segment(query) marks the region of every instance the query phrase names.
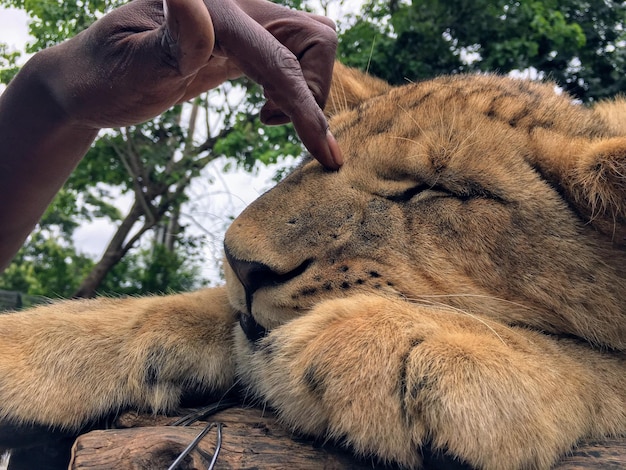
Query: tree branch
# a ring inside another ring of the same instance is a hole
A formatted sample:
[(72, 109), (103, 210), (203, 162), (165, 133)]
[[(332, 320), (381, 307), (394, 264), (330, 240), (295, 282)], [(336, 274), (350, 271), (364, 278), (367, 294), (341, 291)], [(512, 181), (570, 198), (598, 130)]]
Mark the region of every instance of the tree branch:
[(155, 211), (151, 203), (146, 198), (141, 184), (137, 175), (136, 170), (126, 157), (123, 151), (112, 141), (112, 147), (130, 176), (131, 176), (136, 200), (140, 203), (147, 218), (154, 219), (155, 217), (154, 213)]

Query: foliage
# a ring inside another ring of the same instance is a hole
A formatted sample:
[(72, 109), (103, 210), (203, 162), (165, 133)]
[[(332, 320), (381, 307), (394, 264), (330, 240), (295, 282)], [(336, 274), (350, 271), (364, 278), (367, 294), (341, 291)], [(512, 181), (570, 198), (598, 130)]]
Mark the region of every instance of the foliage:
[(70, 297), (77, 288), (84, 277), (94, 265), (93, 260), (86, 256), (76, 253), (74, 248), (53, 236), (48, 236), (42, 231), (37, 231), (31, 237), (29, 241), (18, 253), (13, 261), (0, 277), (0, 289), (20, 292), (31, 295), (42, 295), (52, 298), (63, 298)]
[(182, 253), (168, 250), (163, 244), (155, 244), (147, 249), (141, 249), (126, 256), (109, 271), (98, 290), (109, 295), (142, 295), (154, 293), (173, 293), (193, 290), (206, 285), (206, 281), (201, 279), (201, 267), (192, 261), (202, 259), (197, 245), (193, 250)]
[(472, 71), (498, 71), (503, 73), (532, 67), (555, 80), (566, 90), (584, 102), (626, 91), (624, 25), (626, 17), (625, 3), (605, 0), (424, 0), (409, 2), (393, 0), (370, 0), (363, 10), (363, 15), (340, 36), (340, 57), (346, 63), (368, 69), (372, 73), (396, 84), (411, 80), (422, 79), (445, 73), (456, 73)]
[(26, 52), (33, 53), (56, 44), (75, 35), (89, 26), (96, 18), (101, 16), (108, 11), (126, 2), (119, 0), (82, 0), (78, 2), (66, 2), (59, 0), (0, 0), (0, 6), (11, 7), (24, 10), (28, 13), (31, 19), (28, 26), (30, 35), (36, 39), (28, 45)]
[[(18, 253), (13, 261), (0, 277), (0, 290), (15, 291), (30, 295), (44, 296), (52, 299), (72, 297), (85, 277), (94, 266), (94, 262), (90, 257), (76, 252), (74, 247), (55, 238), (44, 236), (42, 231), (35, 231), (28, 242)], [(206, 282), (201, 279), (201, 266), (193, 261), (201, 259), (200, 253), (201, 243), (197, 240), (185, 241), (186, 247), (177, 251), (170, 251), (162, 244), (155, 244), (151, 247), (138, 250), (125, 257), (109, 271), (97, 292), (108, 295), (143, 295), (153, 293), (167, 293), (187, 291), (204, 286)]]
[(10, 51), (6, 44), (0, 44), (0, 83), (7, 83), (16, 75), (19, 69), (17, 62), (22, 54), (18, 51)]

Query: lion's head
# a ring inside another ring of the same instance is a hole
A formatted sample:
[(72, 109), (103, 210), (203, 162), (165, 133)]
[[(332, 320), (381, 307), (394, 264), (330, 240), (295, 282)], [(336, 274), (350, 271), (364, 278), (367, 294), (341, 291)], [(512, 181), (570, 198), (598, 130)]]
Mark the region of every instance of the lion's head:
[(402, 298), (409, 302), (445, 304), (471, 315), (478, 313), (505, 324), (523, 325), (546, 332), (573, 335), (604, 346), (626, 349), (626, 124), (625, 101), (588, 109), (555, 92), (553, 85), (493, 76), (478, 75), (445, 77), (395, 88), (337, 65), (328, 112), (332, 115), (331, 128), (345, 156), (345, 165), (338, 171), (329, 171), (313, 160), (304, 161), (291, 175), (248, 207), (227, 232), (225, 244), (230, 267), (225, 268), (231, 304), (243, 314), (243, 323), (250, 336), (275, 327), (305, 313), (322, 300), (365, 293)]

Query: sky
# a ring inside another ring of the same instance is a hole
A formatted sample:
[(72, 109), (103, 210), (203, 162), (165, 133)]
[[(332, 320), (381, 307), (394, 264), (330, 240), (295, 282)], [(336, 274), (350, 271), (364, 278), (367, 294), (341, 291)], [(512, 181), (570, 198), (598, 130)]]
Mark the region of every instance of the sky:
[(27, 26), (26, 27), (27, 16), (22, 10), (8, 9), (0, 7), (0, 42), (8, 43), (8, 45), (17, 49), (22, 49), (28, 39)]
[[(218, 283), (219, 277), (217, 265), (222, 258), (222, 238), (231, 217), (236, 216), (251, 202), (273, 185), (271, 179), (276, 171), (277, 167), (260, 167), (255, 175), (240, 171), (232, 171), (225, 174), (222, 170), (223, 162), (218, 161), (208, 167), (205, 173), (191, 189), (191, 200), (195, 203), (183, 209), (182, 223), (190, 225), (190, 230), (197, 234), (207, 235), (203, 275), (214, 283)], [(74, 240), (78, 250), (95, 258), (99, 258), (115, 230), (115, 226), (108, 219), (98, 219), (77, 229), (74, 235)], [(19, 10), (0, 8), (0, 42), (18, 50), (23, 50), (29, 38), (27, 31), (27, 15)], [(129, 208), (132, 201), (129, 197), (121, 197), (115, 204), (122, 210)], [(208, 180), (214, 181), (211, 185), (206, 184)]]

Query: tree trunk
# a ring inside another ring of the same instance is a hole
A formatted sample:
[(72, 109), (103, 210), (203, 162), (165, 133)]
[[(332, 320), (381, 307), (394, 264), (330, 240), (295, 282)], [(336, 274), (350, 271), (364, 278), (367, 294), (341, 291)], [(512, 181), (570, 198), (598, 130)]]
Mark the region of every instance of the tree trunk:
[(109, 271), (118, 263), (131, 247), (132, 243), (124, 244), (130, 232), (135, 224), (143, 214), (143, 210), (136, 200), (130, 211), (114, 235), (101, 258), (81, 284), (73, 296), (76, 298), (90, 298), (95, 296), (98, 288)]
[(175, 242), (177, 241), (180, 228), (180, 206), (175, 206), (171, 212), (171, 215), (168, 222), (164, 239), (163, 243), (167, 250), (173, 253), (175, 249)]

